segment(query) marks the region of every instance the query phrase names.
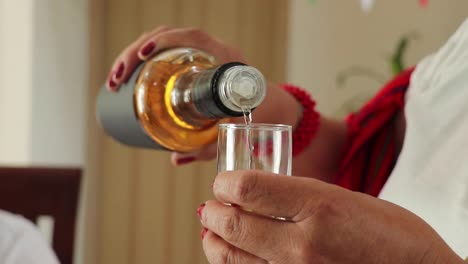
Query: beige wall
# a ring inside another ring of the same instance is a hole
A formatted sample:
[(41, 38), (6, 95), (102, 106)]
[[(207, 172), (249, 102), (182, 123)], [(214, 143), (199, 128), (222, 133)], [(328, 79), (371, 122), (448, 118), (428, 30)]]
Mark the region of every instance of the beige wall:
[[(32, 61), (33, 33), (34, 29), (33, 20), (34, 8), (33, 1), (23, 1), (16, 3), (6, 0), (0, 0), (0, 120), (1, 124), (0, 135), (0, 164), (18, 164), (22, 165), (30, 162), (30, 155), (31, 141), (29, 137), (31, 125), (32, 79)], [(24, 23), (16, 23), (16, 21), (24, 21)]]
[[(115, 264), (162, 263), (168, 264), (197, 263), (206, 263), (201, 247), (200, 236), (201, 226), (195, 212), (199, 204), (210, 198), (210, 186), (216, 173), (214, 163), (192, 165), (182, 168), (174, 168), (169, 163), (169, 153), (153, 151), (132, 149), (118, 144), (104, 136), (94, 120), (94, 110), (91, 106), (89, 119), (87, 173), (94, 182), (88, 189), (89, 205), (87, 236), (87, 246), (85, 263)], [(90, 100), (93, 100), (97, 90), (104, 80), (107, 71), (115, 57), (121, 50), (144, 31), (152, 29), (159, 25), (186, 26), (200, 27), (218, 37), (240, 48), (252, 64), (258, 67), (272, 80), (285, 80), (285, 53), (287, 2), (282, 0), (244, 0), (238, 1), (218, 0), (94, 0), (91, 2), (91, 56), (90, 71), (91, 77)]]
[(87, 63), (87, 25), (88, 21), (87, 0), (77, 0), (70, 4), (60, 0), (44, 0), (40, 2), (29, 0), (16, 1), (0, 0), (0, 154), (0, 164), (29, 165), (80, 166), (84, 164), (84, 137), (86, 113)]
[(429, 1), (429, 6), (425, 8), (420, 8), (417, 1), (400, 0), (384, 1), (375, 1), (374, 9), (368, 14), (362, 12), (358, 1), (317, 1), (313, 4), (305, 0), (291, 0), (289, 35), (288, 70), (288, 80), (310, 90), (318, 102), (318, 106), (324, 113), (342, 116), (346, 112), (342, 108), (343, 102), (357, 96), (356, 102), (351, 106), (356, 107), (363, 98), (372, 94), (380, 87), (380, 83), (366, 77), (356, 77), (349, 79), (345, 87), (339, 88), (336, 82), (338, 73), (353, 66), (362, 66), (377, 72), (385, 79), (391, 76), (387, 62), (390, 55), (393, 51), (400, 36), (409, 32), (416, 32), (418, 36), (416, 41), (410, 42), (407, 59), (407, 65), (415, 64), (422, 57), (439, 47), (457, 27), (464, 18), (468, 17), (468, 0), (458, 0)]

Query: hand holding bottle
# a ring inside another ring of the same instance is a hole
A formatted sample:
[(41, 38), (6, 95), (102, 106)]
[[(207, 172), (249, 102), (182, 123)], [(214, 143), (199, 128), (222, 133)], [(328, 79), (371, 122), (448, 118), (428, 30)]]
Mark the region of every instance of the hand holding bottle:
[(106, 85), (109, 89), (116, 91), (122, 83), (128, 80), (135, 68), (143, 61), (145, 61), (161, 51), (178, 47), (190, 47), (204, 51), (216, 57), (217, 61), (221, 63), (225, 63), (235, 61), (245, 63), (245, 59), (238, 50), (212, 37), (206, 33), (196, 28), (173, 28), (165, 26), (161, 26), (153, 31), (142, 34), (139, 38), (124, 49), (114, 62), (112, 67), (107, 77)]
[[(219, 64), (236, 61), (245, 63), (246, 61), (240, 52), (236, 49), (198, 29), (192, 28), (181, 28), (159, 27), (153, 31), (144, 34), (138, 39), (127, 47), (122, 52), (116, 59), (106, 79), (106, 85), (109, 90), (117, 91), (121, 85), (129, 79), (132, 73), (139, 64), (144, 61), (167, 49), (179, 47), (190, 47), (204, 51), (214, 56)], [(300, 105), (288, 94), (281, 89), (276, 84), (269, 83), (267, 95), (264, 101), (255, 111), (255, 122), (264, 123), (276, 123), (292, 125), (296, 124), (301, 114)], [(216, 157), (216, 145), (212, 144), (191, 153), (173, 153), (171, 157), (172, 164), (181, 165), (189, 163), (196, 160), (210, 160)], [(243, 118), (233, 118), (232, 122), (243, 122)]]

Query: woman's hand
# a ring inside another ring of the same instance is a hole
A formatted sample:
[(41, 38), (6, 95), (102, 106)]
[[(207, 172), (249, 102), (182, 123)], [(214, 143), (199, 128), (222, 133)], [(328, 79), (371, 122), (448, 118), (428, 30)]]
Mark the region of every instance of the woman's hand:
[[(106, 80), (107, 88), (113, 91), (117, 91), (120, 85), (128, 80), (135, 68), (142, 62), (152, 57), (156, 54), (166, 49), (178, 47), (190, 47), (202, 50), (207, 52), (215, 57), (219, 63), (233, 62), (233, 61), (246, 63), (244, 58), (239, 51), (217, 39), (198, 29), (194, 28), (174, 28), (163, 26), (151, 32), (145, 33), (138, 39), (123, 50), (119, 56), (115, 60)], [(181, 165), (189, 163), (196, 160), (210, 160), (216, 157), (216, 145), (211, 145), (195, 153), (173, 153), (171, 157), (171, 162), (176, 165)]]
[[(261, 171), (235, 171), (220, 173), (214, 183), (213, 189), (217, 201), (208, 201), (205, 206), (199, 209), (204, 230), (203, 248), (210, 263), (216, 264), (227, 263), (272, 263), (276, 264), (329, 263), (409, 263), (413, 264), (432, 263), (463, 263), (461, 259), (451, 250), (431, 227), (414, 214), (394, 204), (359, 193), (352, 192), (333, 185), (309, 178), (279, 176)], [(289, 221), (277, 220), (269, 216), (286, 217)], [(240, 206), (227, 206), (222, 203), (232, 203)], [(250, 213), (240, 208), (249, 209), (256, 213)]]
[(196, 28), (174, 28), (163, 26), (149, 32), (145, 33), (138, 39), (123, 50), (114, 62), (112, 67), (107, 77), (107, 87), (111, 90), (117, 90), (119, 86), (127, 80), (138, 64), (152, 57), (156, 54), (166, 49), (178, 47), (190, 47), (202, 50), (207, 52), (214, 56), (220, 63), (233, 62), (231, 61), (244, 62), (246, 61), (239, 51), (233, 48), (219, 40)]

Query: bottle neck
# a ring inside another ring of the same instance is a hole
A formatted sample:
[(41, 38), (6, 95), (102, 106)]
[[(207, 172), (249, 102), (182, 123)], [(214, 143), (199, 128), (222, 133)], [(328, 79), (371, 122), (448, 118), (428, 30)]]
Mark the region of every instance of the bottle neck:
[(229, 117), (243, 116), (244, 112), (249, 112), (259, 105), (265, 96), (266, 88), (266, 83), (261, 73), (254, 68), (240, 63), (230, 63), (208, 69), (198, 70), (194, 68), (182, 75), (176, 82), (171, 94), (171, 101), (174, 111), (185, 123), (199, 127), (204, 126), (218, 119)]
[(266, 83), (261, 73), (253, 67), (247, 66), (241, 63), (234, 62), (222, 65), (199, 73), (194, 83), (192, 94), (193, 103), (200, 113), (209, 118), (218, 118), (242, 116), (245, 112), (249, 112), (259, 105), (265, 97), (266, 89)]

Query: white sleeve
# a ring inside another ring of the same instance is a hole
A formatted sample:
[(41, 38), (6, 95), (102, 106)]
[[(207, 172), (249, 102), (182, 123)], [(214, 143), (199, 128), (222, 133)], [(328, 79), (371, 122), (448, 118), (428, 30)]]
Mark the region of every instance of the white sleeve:
[(59, 262), (51, 248), (34, 225), (22, 217), (11, 215), (6, 215), (3, 211), (0, 215), (0, 263), (5, 264), (58, 264)]

